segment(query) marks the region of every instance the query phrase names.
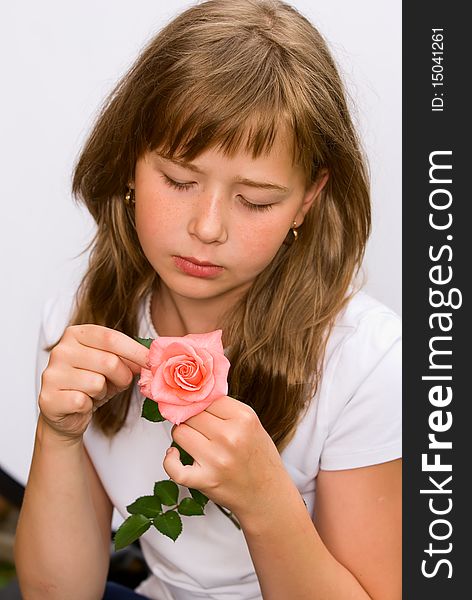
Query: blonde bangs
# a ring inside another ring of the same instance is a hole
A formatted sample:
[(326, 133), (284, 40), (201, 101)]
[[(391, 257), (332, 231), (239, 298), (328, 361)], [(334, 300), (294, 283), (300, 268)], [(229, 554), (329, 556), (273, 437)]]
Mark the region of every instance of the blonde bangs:
[(299, 81), (299, 64), (287, 51), (263, 31), (239, 29), (235, 34), (233, 25), (232, 39), (226, 34), (210, 40), (203, 38), (208, 31), (195, 31), (194, 35), (201, 38), (198, 44), (188, 35), (188, 41), (180, 39), (180, 59), (168, 64), (162, 61), (158, 64), (156, 76), (160, 83), (159, 90), (153, 90), (148, 98), (147, 106), (141, 122), (149, 126), (143, 149), (158, 150), (165, 156), (192, 160), (207, 148), (216, 147), (230, 157), (239, 151), (245, 151), (254, 158), (270, 151), (277, 136), (282, 132), (291, 147), (293, 164), (300, 164), (311, 180), (314, 166), (319, 165), (323, 151), (314, 144), (313, 132), (305, 125), (313, 121), (313, 108), (309, 90), (294, 87), (294, 82)]
[(235, 112), (232, 106), (220, 103), (218, 107), (210, 109), (206, 104), (205, 99), (201, 97), (203, 101), (198, 101), (190, 108), (183, 103), (163, 115), (152, 135), (151, 150), (158, 149), (165, 156), (192, 160), (204, 150), (215, 147), (228, 156), (233, 156), (240, 151), (248, 152), (254, 159), (264, 153), (269, 153), (279, 132), (287, 130), (287, 122), (278, 110), (270, 110), (259, 107), (239, 113)]

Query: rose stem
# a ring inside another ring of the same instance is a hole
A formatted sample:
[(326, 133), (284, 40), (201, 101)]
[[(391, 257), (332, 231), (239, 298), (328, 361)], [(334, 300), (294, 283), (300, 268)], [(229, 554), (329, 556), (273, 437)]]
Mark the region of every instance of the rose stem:
[(241, 526), (233, 516), (231, 512), (225, 509), (218, 504), (216, 504), (216, 505), (221, 512), (230, 519), (239, 530), (241, 529)]

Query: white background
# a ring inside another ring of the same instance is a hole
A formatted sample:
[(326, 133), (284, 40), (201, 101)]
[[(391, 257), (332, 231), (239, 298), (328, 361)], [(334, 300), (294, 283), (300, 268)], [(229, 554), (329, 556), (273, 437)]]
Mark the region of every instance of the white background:
[[(70, 188), (72, 167), (100, 105), (117, 80), (129, 67), (146, 41), (177, 13), (192, 3), (187, 1), (125, 0), (87, 0), (63, 2), (59, 0), (17, 0), (2, 7), (0, 125), (1, 204), (2, 210), (0, 244), (1, 278), (1, 335), (0, 466), (24, 484), (29, 470), (36, 420), (36, 401), (34, 389), (35, 354), (41, 309), (44, 301), (62, 288), (78, 282), (87, 257), (74, 258), (83, 250), (93, 231), (92, 219), (71, 199)], [(315, 24), (327, 40), (336, 58), (352, 99), (351, 107), (368, 155), (372, 177), (373, 229), (364, 266), (367, 277), (366, 290), (401, 314), (401, 2), (333, 0), (323, 2), (292, 0), (292, 4)]]

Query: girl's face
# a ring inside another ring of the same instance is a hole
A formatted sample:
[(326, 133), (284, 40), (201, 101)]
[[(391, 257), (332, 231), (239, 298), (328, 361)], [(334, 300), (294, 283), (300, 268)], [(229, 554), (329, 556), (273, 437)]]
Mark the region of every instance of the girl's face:
[[(190, 299), (209, 299), (244, 292), (275, 256), (295, 220), (298, 227), (327, 180), (325, 172), (310, 188), (306, 188), (302, 168), (293, 166), (287, 146), (280, 135), (270, 153), (255, 159), (242, 151), (230, 158), (215, 149), (207, 149), (190, 163), (165, 159), (156, 151), (144, 153), (137, 162), (135, 170), (135, 216), (137, 233), (145, 255), (166, 286), (173, 292)], [(196, 267), (192, 261), (211, 263), (221, 268)]]

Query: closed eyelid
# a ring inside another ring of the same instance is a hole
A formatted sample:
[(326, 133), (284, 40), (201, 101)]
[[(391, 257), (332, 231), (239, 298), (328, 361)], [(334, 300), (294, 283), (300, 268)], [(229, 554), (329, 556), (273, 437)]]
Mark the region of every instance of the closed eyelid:
[[(270, 210), (275, 203), (260, 204), (251, 202), (247, 200), (242, 196), (238, 195), (241, 199), (241, 203), (247, 208), (251, 210), (260, 212)], [(165, 183), (172, 188), (185, 192), (193, 187), (193, 183), (181, 183), (174, 180), (164, 174), (163, 177)]]
[[(237, 183), (258, 189), (262, 189), (272, 191), (279, 193), (288, 194), (292, 190), (285, 186), (271, 182), (261, 181), (256, 181), (240, 176), (236, 176), (233, 181)], [(159, 157), (165, 161), (175, 165), (189, 170), (196, 173), (204, 175), (205, 173), (198, 167), (192, 163), (184, 160), (171, 159), (160, 154), (156, 153), (158, 157)]]

